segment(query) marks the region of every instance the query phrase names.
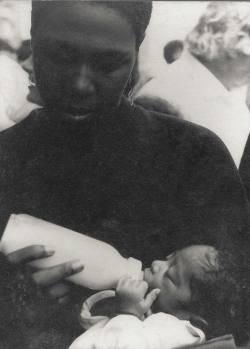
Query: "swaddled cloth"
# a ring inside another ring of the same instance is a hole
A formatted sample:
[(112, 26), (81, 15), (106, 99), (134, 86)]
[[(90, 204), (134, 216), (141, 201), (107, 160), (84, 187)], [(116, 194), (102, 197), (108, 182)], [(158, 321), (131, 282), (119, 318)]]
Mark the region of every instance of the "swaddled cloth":
[(188, 321), (179, 319), (172, 315), (163, 313), (158, 313), (150, 315), (143, 321), (132, 315), (123, 314), (110, 318), (103, 316), (92, 316), (91, 309), (96, 303), (105, 298), (111, 297), (115, 295), (115, 291), (102, 291), (92, 296), (85, 301), (82, 308), (81, 317), (81, 325), (88, 330), (75, 340), (69, 348), (70, 349), (139, 349), (171, 349), (181, 347), (187, 345), (199, 344), (205, 341), (205, 335), (201, 330), (195, 327)]

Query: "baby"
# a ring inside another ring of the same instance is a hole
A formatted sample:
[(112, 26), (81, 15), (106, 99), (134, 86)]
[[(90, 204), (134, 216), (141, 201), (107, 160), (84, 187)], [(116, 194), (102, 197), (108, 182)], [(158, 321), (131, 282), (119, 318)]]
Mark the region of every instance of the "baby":
[[(204, 331), (207, 338), (229, 333), (233, 333), (237, 339), (244, 340), (247, 333), (247, 312), (245, 300), (248, 299), (247, 293), (249, 292), (246, 281), (243, 276), (246, 271), (244, 264), (244, 257), (234, 249), (217, 250), (213, 247), (202, 245), (194, 245), (175, 252), (170, 255), (164, 260), (157, 260), (153, 262), (150, 268), (146, 268), (144, 272), (144, 280), (134, 280), (128, 277), (123, 277), (118, 283), (115, 295), (116, 310), (117, 315), (111, 319), (103, 317), (92, 317), (90, 312), (94, 298), (85, 302), (81, 316), (82, 324), (89, 329), (71, 345), (70, 349), (94, 348), (98, 349), (111, 348), (153, 348), (168, 349), (186, 345), (201, 343), (205, 340)], [(101, 320), (91, 327), (96, 319)], [(149, 315), (151, 309), (153, 314)]]

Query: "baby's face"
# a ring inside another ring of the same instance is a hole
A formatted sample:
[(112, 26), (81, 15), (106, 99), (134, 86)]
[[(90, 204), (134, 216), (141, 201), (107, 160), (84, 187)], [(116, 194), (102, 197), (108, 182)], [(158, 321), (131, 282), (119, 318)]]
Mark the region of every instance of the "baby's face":
[(190, 283), (192, 276), (200, 277), (207, 266), (207, 260), (215, 260), (217, 253), (213, 246), (197, 245), (195, 246), (191, 246), (175, 252), (170, 255), (164, 260), (159, 260), (153, 261), (151, 267), (145, 269), (144, 278), (148, 283), (150, 289), (157, 288), (162, 289), (153, 306), (155, 311), (161, 311), (176, 315), (182, 311), (185, 305), (188, 305), (191, 299), (191, 292)]

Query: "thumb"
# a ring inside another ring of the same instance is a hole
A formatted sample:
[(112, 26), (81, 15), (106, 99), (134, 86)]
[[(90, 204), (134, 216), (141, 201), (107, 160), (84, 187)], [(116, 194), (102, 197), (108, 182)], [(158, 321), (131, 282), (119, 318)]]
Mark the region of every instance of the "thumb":
[(154, 288), (151, 292), (150, 291), (147, 295), (144, 301), (144, 302), (143, 306), (144, 304), (145, 311), (148, 311), (151, 307), (154, 302), (161, 291), (160, 289), (156, 288), (155, 290)]

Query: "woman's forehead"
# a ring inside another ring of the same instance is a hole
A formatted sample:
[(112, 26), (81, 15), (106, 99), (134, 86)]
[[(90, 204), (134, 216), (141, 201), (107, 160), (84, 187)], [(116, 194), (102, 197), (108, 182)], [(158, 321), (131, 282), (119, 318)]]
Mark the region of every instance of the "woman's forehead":
[(123, 45), (130, 44), (136, 40), (132, 28), (125, 18), (121, 17), (119, 13), (110, 8), (103, 6), (90, 4), (89, 2), (83, 2), (79, 3), (78, 1), (71, 5), (67, 2), (56, 6), (49, 6), (50, 11), (41, 12), (44, 18), (36, 28), (35, 37), (42, 38), (50, 37), (50, 39), (78, 42), (82, 42), (96, 45), (101, 47), (103, 43), (112, 45), (122, 43)]
[[(65, 13), (75, 21), (77, 17), (85, 12), (87, 6), (91, 6), (94, 8), (99, 9), (102, 18), (105, 8), (105, 12), (115, 13), (119, 23), (126, 23), (126, 27), (131, 29), (133, 33), (131, 35), (135, 36), (136, 43), (136, 47), (139, 47), (145, 35), (145, 31), (150, 21), (152, 10), (152, 1), (150, 0), (141, 1), (113, 0), (103, 0), (99, 1), (89, 0), (52, 0), (42, 1), (32, 0), (31, 35), (33, 40), (36, 35), (37, 28), (41, 26), (46, 29), (44, 22), (51, 14), (55, 24), (60, 16), (55, 15), (54, 8), (57, 12), (59, 10)], [(71, 12), (72, 8), (77, 8), (76, 14)], [(114, 26), (113, 30), (119, 31), (119, 29)]]
[(106, 24), (106, 20), (107, 18), (113, 22), (115, 22), (111, 24), (118, 24), (119, 22), (126, 23), (126, 26), (129, 26), (129, 24), (125, 17), (118, 11), (110, 7), (105, 5), (106, 2), (101, 3), (93, 1), (49, 1), (45, 1), (40, 6), (33, 5), (32, 14), (32, 31), (39, 23), (44, 27), (53, 24), (54, 28), (58, 28), (58, 24), (61, 24), (62, 20), (66, 23), (75, 23), (75, 29), (81, 23), (86, 23), (86, 26), (91, 26), (93, 22), (93, 16), (95, 19), (95, 25), (100, 25)]

